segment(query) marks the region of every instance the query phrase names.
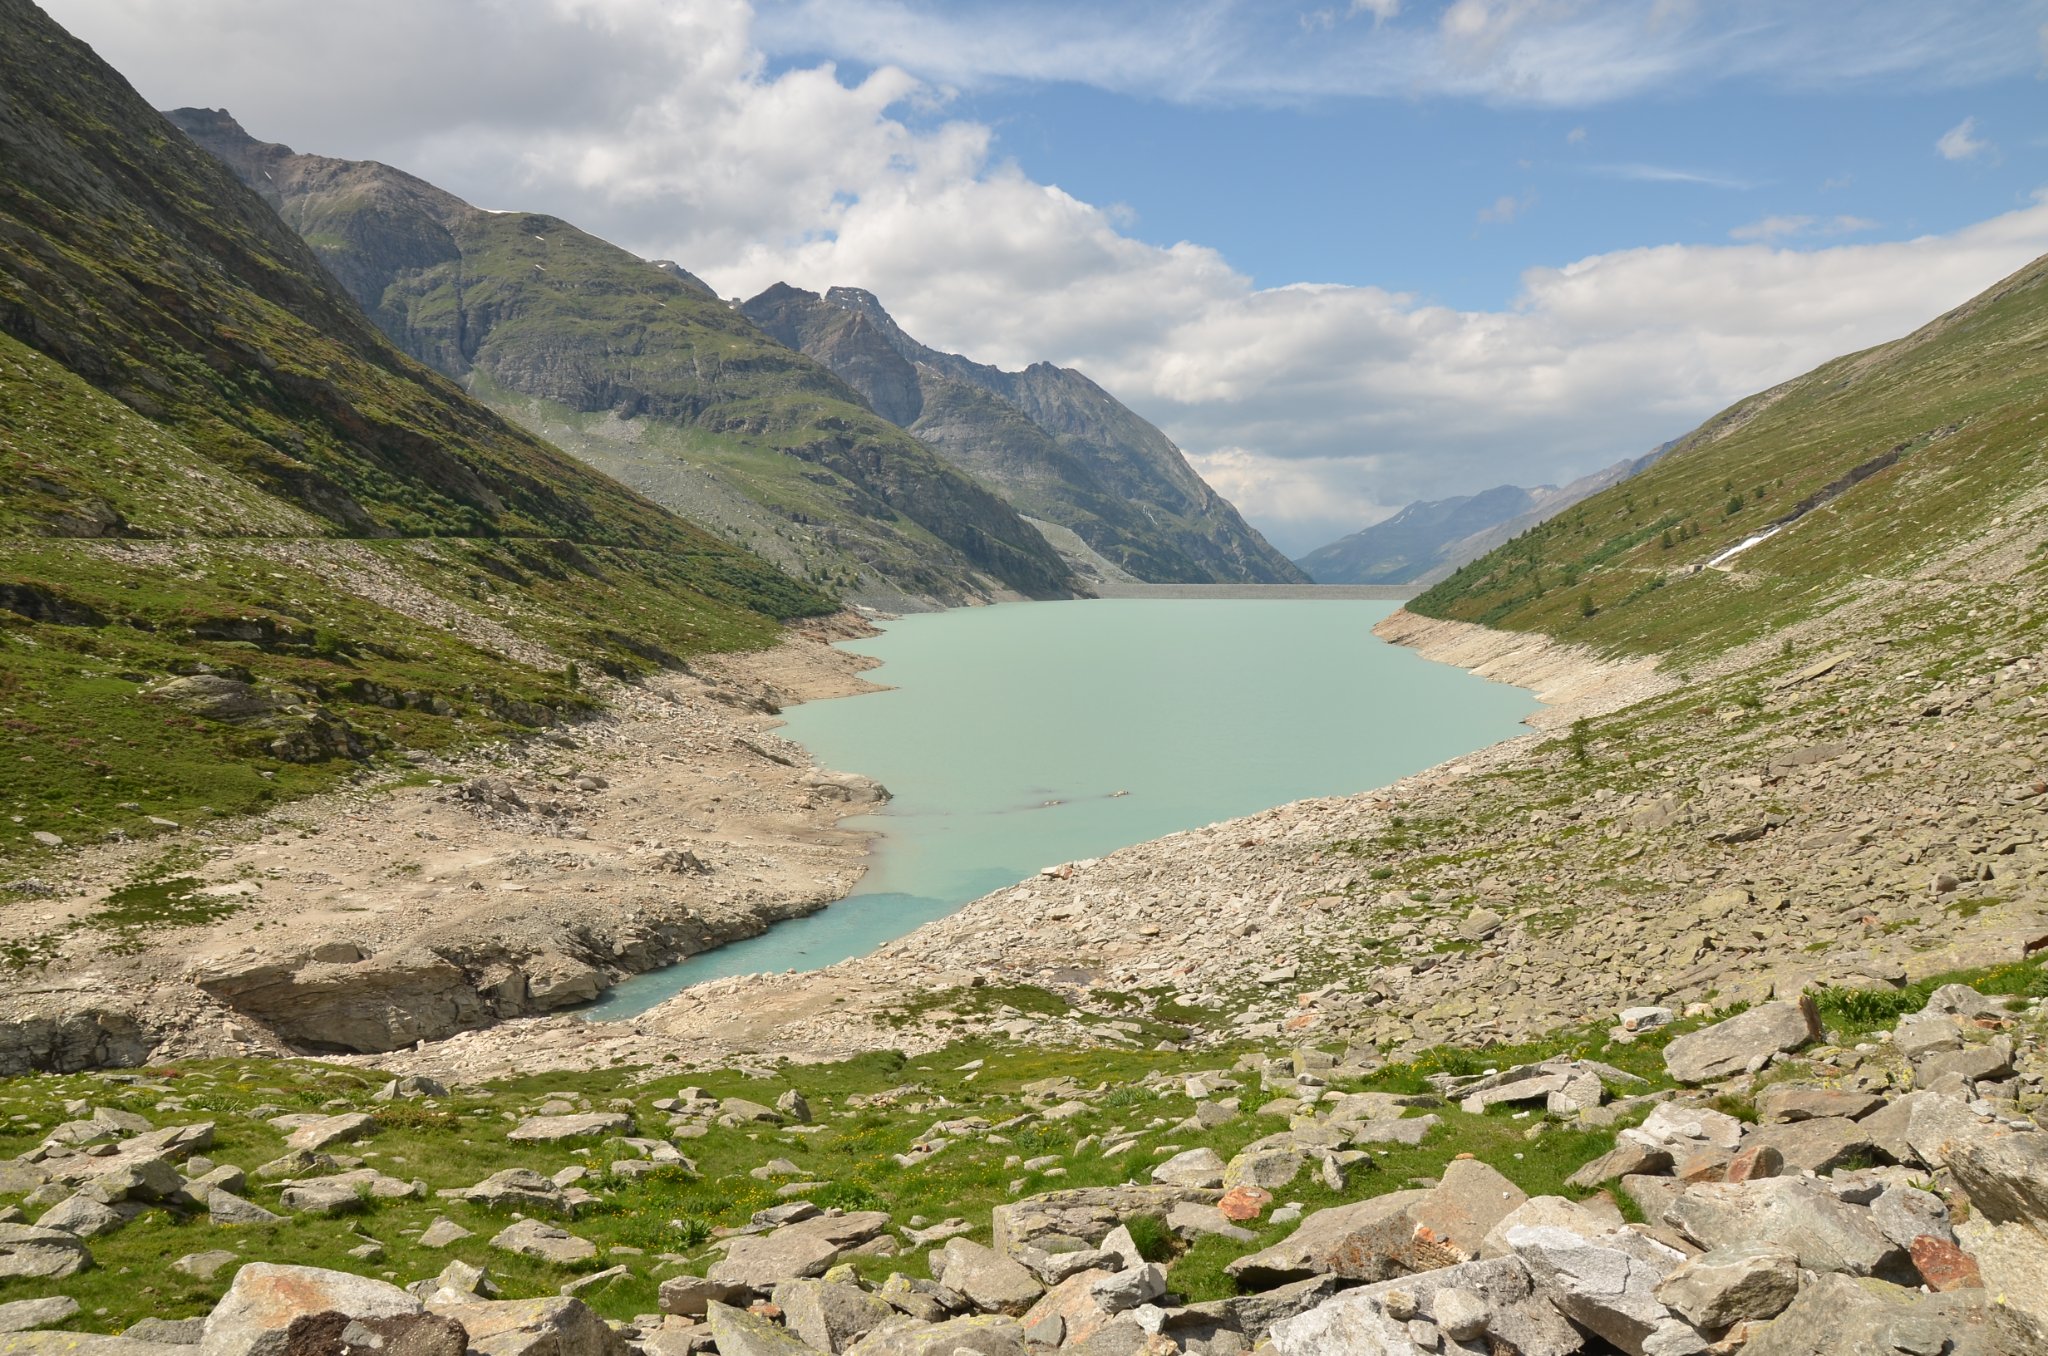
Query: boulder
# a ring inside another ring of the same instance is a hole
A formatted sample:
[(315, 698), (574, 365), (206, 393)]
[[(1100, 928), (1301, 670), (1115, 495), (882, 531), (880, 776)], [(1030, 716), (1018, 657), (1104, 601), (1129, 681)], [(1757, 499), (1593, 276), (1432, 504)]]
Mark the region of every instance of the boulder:
[(1164, 1220), (1175, 1204), (1188, 1201), (1212, 1205), (1222, 1196), (1218, 1190), (1155, 1185), (1068, 1189), (1041, 1194), (996, 1207), (992, 1213), (993, 1246), (997, 1252), (1012, 1254), (1022, 1246), (1036, 1246), (1049, 1253), (1095, 1246), (1123, 1221), (1144, 1214)]
[(463, 1200), (492, 1209), (528, 1211), (565, 1215), (574, 1213), (560, 1187), (551, 1179), (529, 1169), (515, 1168), (500, 1171), (468, 1188), (444, 1190), (438, 1193), (442, 1198)]
[(1345, 1291), (1306, 1312), (1274, 1323), (1270, 1332), (1274, 1356), (1427, 1356), (1428, 1350), (1414, 1341), (1410, 1324), (1421, 1318), (1427, 1330), (1436, 1330), (1435, 1305), (1439, 1295), (1458, 1291), (1449, 1316), (1470, 1315), (1474, 1298), (1488, 1310), (1484, 1340), (1474, 1342), (1465, 1350), (1508, 1350), (1524, 1356), (1568, 1356), (1581, 1350), (1585, 1339), (1533, 1290), (1528, 1270), (1514, 1257), (1460, 1264)]
[(1529, 1199), (1502, 1218), (1483, 1238), (1479, 1252), (1481, 1258), (1490, 1259), (1513, 1255), (1513, 1250), (1506, 1240), (1507, 1231), (1518, 1226), (1544, 1226), (1561, 1228), (1585, 1238), (1596, 1238), (1621, 1227), (1624, 1221), (1618, 1209), (1609, 1201), (1600, 1199), (1578, 1202), (1555, 1196), (1540, 1196)]
[(1126, 1270), (1101, 1276), (1090, 1284), (1090, 1292), (1097, 1305), (1106, 1313), (1118, 1314), (1158, 1299), (1166, 1293), (1167, 1283), (1165, 1270), (1155, 1263), (1147, 1263)]
[(74, 1275), (90, 1266), (92, 1259), (85, 1243), (72, 1233), (20, 1224), (0, 1224), (0, 1279), (17, 1278), (60, 1279)]
[(1029, 1356), (1019, 1320), (999, 1314), (956, 1318), (924, 1327), (906, 1319), (877, 1329), (847, 1350), (847, 1356)]
[(1403, 1258), (1403, 1264), (1417, 1270), (1469, 1261), (1478, 1256), (1487, 1233), (1530, 1198), (1510, 1180), (1478, 1159), (1459, 1158), (1447, 1164), (1438, 1184), (1408, 1209), (1412, 1229), (1413, 1256)]
[[(841, 1354), (858, 1339), (895, 1316), (895, 1311), (888, 1303), (852, 1285), (809, 1279), (796, 1279), (777, 1284), (772, 1293), (773, 1302), (782, 1310), (784, 1326), (815, 1350)], [(666, 1290), (664, 1286), (664, 1307), (666, 1311)]]
[(635, 1125), (631, 1116), (622, 1112), (594, 1112), (563, 1115), (539, 1116), (525, 1120), (510, 1132), (506, 1138), (515, 1142), (555, 1142), (575, 1138), (629, 1134)]
[(814, 1356), (814, 1349), (792, 1333), (763, 1315), (714, 1302), (708, 1306), (707, 1320), (719, 1356)]
[(420, 948), (379, 953), (356, 963), (324, 963), (301, 958), (257, 958), (220, 967), (199, 975), (199, 987), (234, 1009), (260, 1021), (290, 1043), (310, 1050), (385, 1053), (487, 1024), (492, 1014), (463, 969), (430, 951)]
[(68, 1296), (53, 1296), (44, 1298), (19, 1300), (0, 1304), (0, 1333), (17, 1333), (50, 1326), (65, 1321), (80, 1312), (80, 1306), (76, 1300)]
[(1526, 1267), (1535, 1290), (1569, 1320), (1633, 1356), (1643, 1356), (1645, 1340), (1669, 1319), (1669, 1311), (1656, 1295), (1658, 1285), (1685, 1259), (1683, 1254), (1642, 1234), (1624, 1229), (1594, 1241), (1555, 1226), (1522, 1226), (1509, 1230), (1505, 1240)]
[(81, 1238), (100, 1237), (117, 1231), (147, 1208), (137, 1203), (110, 1204), (93, 1191), (87, 1190), (73, 1195), (42, 1214), (37, 1221), (38, 1227), (66, 1232)]
[(1753, 1007), (1733, 1017), (1674, 1039), (1663, 1051), (1667, 1071), (1680, 1082), (1699, 1084), (1762, 1067), (1771, 1055), (1797, 1050), (1819, 1038), (1821, 1029), (1818, 1011), (1810, 998), (1804, 997), (1795, 1002), (1772, 1002)]
[(1737, 1184), (1715, 1183), (1693, 1185), (1676, 1198), (1664, 1214), (1666, 1219), (1692, 1240), (1709, 1250), (1751, 1244), (1780, 1247), (1792, 1252), (1805, 1269), (1862, 1276), (1896, 1271), (1906, 1262), (1904, 1250), (1885, 1236), (1868, 1211), (1843, 1202), (1810, 1178), (1764, 1178)]
[(2048, 1133), (2002, 1129), (1950, 1140), (1944, 1164), (1967, 1195), (1975, 1211), (1994, 1223), (2019, 1223), (2048, 1232)]
[(1228, 1264), (1225, 1270), (1244, 1288), (1258, 1290), (1327, 1274), (1354, 1280), (1379, 1281), (1402, 1272), (1413, 1241), (1414, 1227), (1409, 1211), (1429, 1194), (1421, 1190), (1402, 1190), (1309, 1214), (1288, 1238)]
[(1076, 1273), (1053, 1286), (1020, 1317), (1019, 1321), (1028, 1339), (1045, 1346), (1075, 1345), (1085, 1342), (1110, 1323), (1115, 1315), (1103, 1306), (1094, 1293), (1094, 1285), (1115, 1273), (1098, 1268)]
[(765, 1294), (782, 1280), (822, 1276), (841, 1254), (879, 1235), (890, 1223), (887, 1213), (871, 1211), (818, 1215), (782, 1226), (767, 1234), (733, 1239), (726, 1244), (726, 1258), (709, 1268), (708, 1277), (713, 1281), (747, 1288)]
[(986, 1313), (1022, 1314), (1041, 1296), (1044, 1288), (1024, 1266), (992, 1249), (963, 1238), (950, 1239), (937, 1259), (943, 1259), (943, 1269), (934, 1276), (947, 1288), (964, 1296), (978, 1309)]
[(579, 1299), (558, 1296), (519, 1300), (462, 1302), (432, 1305), (435, 1314), (454, 1320), (467, 1333), (469, 1350), (480, 1356), (627, 1356), (624, 1341), (607, 1323)]
[(489, 1246), (559, 1265), (568, 1265), (594, 1258), (599, 1253), (595, 1244), (562, 1229), (536, 1220), (528, 1219), (513, 1223), (491, 1239)]
[(425, 1194), (423, 1184), (405, 1182), (385, 1176), (373, 1169), (364, 1168), (331, 1175), (286, 1182), (280, 1193), (280, 1202), (287, 1210), (297, 1213), (327, 1216), (349, 1213), (361, 1208), (365, 1199), (407, 1199)]
[(205, 1356), (282, 1356), (289, 1350), (288, 1331), (296, 1319), (330, 1313), (363, 1320), (399, 1318), (422, 1313), (421, 1302), (394, 1285), (364, 1277), (318, 1268), (253, 1262), (240, 1268), (227, 1292), (206, 1318), (203, 1341)]
[(1825, 1175), (1856, 1160), (1867, 1161), (1876, 1148), (1870, 1133), (1856, 1121), (1839, 1117), (1819, 1117), (1753, 1128), (1743, 1139), (1744, 1152), (1765, 1148), (1776, 1151), (1781, 1157), (1781, 1170), (1788, 1169)]
[(1204, 1188), (1214, 1188), (1223, 1186), (1226, 1164), (1213, 1148), (1204, 1147), (1181, 1152), (1154, 1167), (1151, 1174), (1153, 1182), (1174, 1186)]
[(335, 1144), (360, 1138), (373, 1132), (376, 1127), (376, 1119), (364, 1113), (345, 1113), (337, 1115), (305, 1118), (292, 1128), (285, 1141), (286, 1149), (317, 1151)]
[(658, 1302), (662, 1313), (695, 1318), (705, 1317), (708, 1304), (713, 1302), (728, 1304), (743, 1294), (744, 1287), (712, 1281), (701, 1277), (682, 1275), (663, 1281), (658, 1292)]
[(1763, 1245), (1740, 1245), (1716, 1249), (1682, 1262), (1655, 1289), (1656, 1298), (1693, 1327), (1704, 1330), (1721, 1330), (1739, 1321), (1767, 1319), (1782, 1311), (1796, 1296), (1800, 1283), (1798, 1259), (1791, 1251)]
[(2025, 1350), (2005, 1345), (1992, 1325), (1991, 1307), (1980, 1290), (1934, 1295), (1847, 1275), (1817, 1276), (1778, 1317), (1752, 1331), (1742, 1356), (1999, 1356)]
[(1260, 1148), (1248, 1148), (1234, 1156), (1226, 1166), (1221, 1183), (1226, 1191), (1240, 1187), (1254, 1187), (1269, 1191), (1278, 1190), (1292, 1183), (1306, 1162), (1308, 1155), (1298, 1148), (1272, 1146)]

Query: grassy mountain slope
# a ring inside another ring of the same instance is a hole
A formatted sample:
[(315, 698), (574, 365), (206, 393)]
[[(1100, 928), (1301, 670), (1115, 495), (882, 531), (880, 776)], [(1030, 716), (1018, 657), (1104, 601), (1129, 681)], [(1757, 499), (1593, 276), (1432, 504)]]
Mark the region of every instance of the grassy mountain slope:
[(0, 163), (0, 561), (0, 859), (110, 832), (147, 833), (156, 819), (202, 819), (331, 782), (383, 745), (425, 748), (470, 741), (588, 704), (571, 666), (629, 674), (705, 650), (766, 643), (779, 619), (829, 610), (831, 601), (513, 428), (388, 344), (263, 201), (148, 108), (116, 74), (25, 0), (0, 0)]
[(750, 507), (728, 531), (794, 571), (850, 589), (961, 601), (995, 585), (1038, 596), (1063, 592), (1069, 581), (1056, 553), (1002, 501), (877, 415), (827, 369), (773, 342), (681, 269), (640, 259), (551, 216), (481, 210), (389, 166), (306, 155), (252, 139), (223, 111), (183, 109), (168, 116), (269, 200), (385, 331), (406, 351), (468, 385), (478, 396), (679, 511), (696, 516), (705, 497), (690, 493), (694, 477), (707, 475)]
[(1306, 577), (1272, 547), (1193, 471), (1172, 441), (1078, 371), (1040, 363), (1016, 374), (930, 348), (905, 334), (870, 292), (837, 286), (821, 296), (780, 283), (745, 303), (745, 311), (776, 339), (817, 359), (862, 393), (876, 411), (913, 432), (953, 463), (995, 487), (1024, 512), (1074, 530), (1091, 549), (1141, 579), (1153, 582), (1306, 582)]
[[(1593, 497), (1467, 566), (1409, 604), (1420, 613), (1552, 634), (1618, 651), (1700, 656), (1728, 650), (1843, 606), (1887, 580), (1917, 588), (1929, 570), (1970, 573), (1969, 555), (1989, 545), (2009, 515), (2036, 515), (2048, 473), (2048, 257), (1900, 340), (1844, 357), (1739, 403), (1703, 425), (1643, 474)], [(2002, 577), (2039, 576), (2045, 564), (2038, 554), (1985, 567)], [(1715, 567), (1708, 562), (1775, 527), (1778, 531)]]

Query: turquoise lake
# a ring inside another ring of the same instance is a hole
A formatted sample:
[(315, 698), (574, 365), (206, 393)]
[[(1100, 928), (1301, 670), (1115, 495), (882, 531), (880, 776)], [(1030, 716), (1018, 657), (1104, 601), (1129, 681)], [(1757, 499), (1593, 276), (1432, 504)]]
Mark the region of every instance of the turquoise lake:
[(621, 984), (585, 1014), (599, 1020), (633, 1016), (692, 984), (731, 975), (819, 967), (870, 951), (985, 894), (1057, 864), (1299, 799), (1364, 791), (1515, 735), (1537, 705), (1530, 693), (1425, 660), (1370, 633), (1397, 604), (1354, 600), (1112, 600), (1005, 604), (907, 617), (848, 647), (884, 661), (865, 676), (893, 690), (791, 707), (783, 734), (809, 749), (823, 766), (874, 776), (895, 794), (883, 813), (846, 821), (879, 832), (867, 874), (849, 897), (814, 915)]

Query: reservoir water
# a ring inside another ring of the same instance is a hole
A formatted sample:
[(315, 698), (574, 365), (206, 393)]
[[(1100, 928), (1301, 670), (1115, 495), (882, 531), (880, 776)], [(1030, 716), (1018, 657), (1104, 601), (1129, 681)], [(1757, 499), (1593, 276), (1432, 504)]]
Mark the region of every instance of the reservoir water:
[(895, 794), (883, 813), (846, 821), (879, 832), (867, 874), (849, 898), (763, 934), (623, 982), (585, 1014), (599, 1020), (629, 1017), (696, 983), (737, 974), (817, 968), (866, 952), (1042, 868), (1299, 799), (1363, 791), (1515, 735), (1536, 704), (1530, 693), (1431, 662), (1371, 635), (1394, 602), (1335, 601), (1103, 599), (959, 609), (890, 621), (885, 634), (848, 645), (884, 662), (867, 676), (893, 690), (791, 707), (783, 734), (810, 750), (823, 766), (874, 776)]

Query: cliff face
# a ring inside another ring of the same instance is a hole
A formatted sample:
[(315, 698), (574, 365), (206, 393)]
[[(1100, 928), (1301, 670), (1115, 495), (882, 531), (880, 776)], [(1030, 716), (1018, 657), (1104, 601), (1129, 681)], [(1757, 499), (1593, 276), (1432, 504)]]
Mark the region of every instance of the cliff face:
[(308, 155), (253, 139), (223, 111), (185, 109), (168, 116), (268, 200), (392, 340), (503, 411), (681, 512), (698, 516), (801, 575), (863, 593), (955, 602), (1000, 589), (1045, 596), (1067, 591), (1067, 570), (1044, 540), (1003, 501), (876, 414), (827, 368), (772, 341), (677, 264), (640, 259), (551, 216), (480, 210), (424, 181), (385, 165)]
[(1078, 371), (1041, 363), (1015, 373), (930, 348), (906, 334), (870, 292), (838, 286), (821, 295), (778, 284), (745, 303), (744, 311), (772, 337), (819, 360), (864, 396), (873, 408), (997, 490), (1025, 513), (1073, 529), (1093, 551), (1149, 582), (1306, 582), (1306, 576), (1274, 549), (1192, 470), (1169, 438)]

